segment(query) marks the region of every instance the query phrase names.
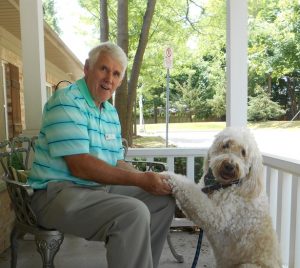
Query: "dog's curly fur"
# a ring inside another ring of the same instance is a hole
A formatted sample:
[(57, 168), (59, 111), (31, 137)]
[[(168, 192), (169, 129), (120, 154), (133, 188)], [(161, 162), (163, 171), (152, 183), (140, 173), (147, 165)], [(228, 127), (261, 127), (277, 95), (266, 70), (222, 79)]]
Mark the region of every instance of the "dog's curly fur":
[(262, 157), (253, 136), (247, 128), (226, 128), (217, 135), (209, 151), (204, 164), (204, 176), (211, 170), (216, 180), (222, 184), (230, 184), (232, 180), (240, 179), (239, 183), (218, 190), (208, 194), (201, 192), (204, 186), (203, 177), (198, 185), (192, 182), (184, 176), (167, 172), (169, 182), (179, 206), (188, 217), (203, 229), (213, 249), (217, 267), (222, 268), (245, 267), (262, 267), (277, 268), (281, 267), (281, 261), (276, 233), (273, 228), (268, 206), (268, 199), (263, 188), (263, 170)]

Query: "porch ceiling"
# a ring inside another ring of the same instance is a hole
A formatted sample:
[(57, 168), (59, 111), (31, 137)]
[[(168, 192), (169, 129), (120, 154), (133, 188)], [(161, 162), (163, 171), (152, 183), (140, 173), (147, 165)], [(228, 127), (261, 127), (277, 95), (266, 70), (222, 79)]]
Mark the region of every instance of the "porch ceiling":
[[(63, 42), (55, 32), (44, 22), (45, 48), (45, 59), (58, 67), (66, 73), (70, 74), (71, 78), (76, 79), (82, 76), (83, 64), (79, 60), (73, 53)], [(19, 0), (0, 0), (0, 25), (10, 33), (16, 37), (17, 39), (21, 40), (20, 19), (19, 4)], [(65, 78), (68, 79), (68, 77)]]

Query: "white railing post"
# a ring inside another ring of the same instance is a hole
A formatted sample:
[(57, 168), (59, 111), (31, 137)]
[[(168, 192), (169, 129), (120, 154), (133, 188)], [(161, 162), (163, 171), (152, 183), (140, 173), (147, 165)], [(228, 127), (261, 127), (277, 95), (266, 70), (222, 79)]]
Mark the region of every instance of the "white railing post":
[(279, 236), (282, 258), (282, 260), (284, 265), (288, 265), (289, 260), (290, 244), (290, 233), (291, 229), (290, 228), (292, 211), (291, 210), (291, 199), (292, 175), (285, 172), (279, 172), (279, 183), (278, 191), (281, 191), (281, 198), (278, 197), (281, 204), (280, 211), (280, 213), (278, 208), (278, 216), (277, 218), (281, 217), (280, 230), (280, 238)]
[(188, 156), (187, 159), (187, 177), (193, 181), (194, 181), (195, 174), (194, 172), (195, 162), (195, 158), (192, 156)]
[(278, 208), (277, 201), (277, 196), (278, 190), (277, 192), (278, 186), (278, 171), (272, 168), (270, 170), (270, 186), (269, 197), (270, 209), (270, 213), (272, 218), (273, 226), (276, 230), (277, 232), (277, 206)]
[(276, 181), (277, 187), (277, 195), (276, 200), (277, 202), (274, 202), (274, 206), (277, 203), (276, 210), (276, 228), (279, 241), (280, 242), (281, 242), (282, 232), (282, 224), (281, 226), (282, 220), (282, 202), (283, 198), (282, 196), (283, 190), (282, 192), (283, 186), (283, 172), (281, 171), (277, 171), (277, 177)]
[(292, 181), (291, 208), (292, 216), (291, 214), (290, 239), (290, 250), (289, 263), (290, 267), (294, 267), (296, 268), (300, 267), (300, 258), (299, 254), (300, 250), (300, 175), (299, 177), (293, 176)]
[(168, 156), (167, 161), (168, 170), (174, 172), (175, 169), (174, 164), (174, 157), (169, 157)]

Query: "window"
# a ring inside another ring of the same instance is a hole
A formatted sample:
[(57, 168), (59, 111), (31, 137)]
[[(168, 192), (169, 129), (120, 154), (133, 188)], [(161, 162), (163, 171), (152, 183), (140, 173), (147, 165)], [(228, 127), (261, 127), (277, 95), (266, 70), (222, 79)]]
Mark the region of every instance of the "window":
[(51, 97), (54, 91), (54, 88), (52, 84), (51, 86), (51, 84), (46, 82), (46, 94), (47, 100)]

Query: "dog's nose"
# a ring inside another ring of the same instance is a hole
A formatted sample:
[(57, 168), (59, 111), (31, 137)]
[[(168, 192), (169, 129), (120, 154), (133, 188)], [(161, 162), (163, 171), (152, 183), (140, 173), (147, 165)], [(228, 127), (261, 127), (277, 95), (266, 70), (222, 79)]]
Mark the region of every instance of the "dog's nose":
[(230, 163), (228, 163), (228, 162), (224, 164), (224, 170), (229, 173), (231, 173), (234, 169), (234, 165)]
[(234, 163), (228, 162), (229, 161), (224, 161), (221, 166), (220, 169), (220, 176), (225, 180), (230, 180), (235, 179), (238, 173), (237, 172), (237, 168)]

